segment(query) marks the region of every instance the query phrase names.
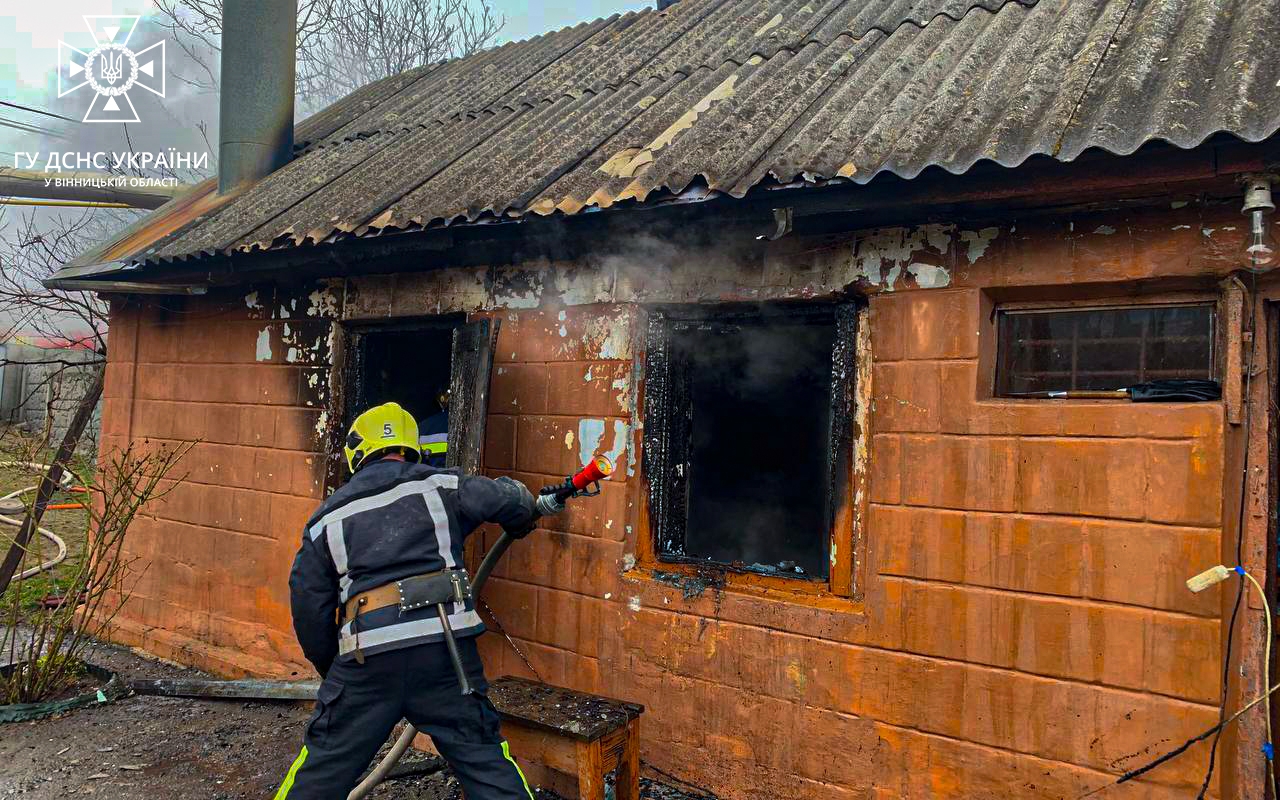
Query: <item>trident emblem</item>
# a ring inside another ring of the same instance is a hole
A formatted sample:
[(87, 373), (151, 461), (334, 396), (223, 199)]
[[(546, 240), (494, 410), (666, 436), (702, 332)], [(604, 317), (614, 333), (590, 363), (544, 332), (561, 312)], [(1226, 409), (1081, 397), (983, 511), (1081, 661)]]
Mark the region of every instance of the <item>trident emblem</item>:
[(115, 52), (105, 51), (99, 57), (101, 64), (99, 70), (102, 76), (109, 84), (114, 85), (121, 77), (123, 73), (123, 54), (120, 52)]

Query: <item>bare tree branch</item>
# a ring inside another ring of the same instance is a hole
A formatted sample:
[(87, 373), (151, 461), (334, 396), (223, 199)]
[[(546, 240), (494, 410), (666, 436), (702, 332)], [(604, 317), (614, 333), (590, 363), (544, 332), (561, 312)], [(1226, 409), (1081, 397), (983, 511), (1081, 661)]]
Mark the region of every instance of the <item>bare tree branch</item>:
[[(363, 85), (421, 66), (463, 56), (492, 45), (506, 18), (496, 15), (489, 0), (299, 0), (297, 32), (297, 102), (304, 111), (319, 110)], [(191, 62), (199, 64), (199, 78), (178, 78), (205, 91), (217, 92), (217, 58), (220, 51), (222, 0), (156, 0), (164, 25)]]

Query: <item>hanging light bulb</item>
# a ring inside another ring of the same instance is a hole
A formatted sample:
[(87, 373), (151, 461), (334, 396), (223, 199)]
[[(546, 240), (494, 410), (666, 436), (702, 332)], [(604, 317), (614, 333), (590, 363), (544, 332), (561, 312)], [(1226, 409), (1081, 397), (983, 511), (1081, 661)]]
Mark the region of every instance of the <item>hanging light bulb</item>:
[(1275, 267), (1280, 260), (1280, 248), (1275, 239), (1271, 220), (1276, 208), (1272, 199), (1270, 177), (1251, 175), (1246, 178), (1245, 183), (1246, 188), (1244, 205), (1242, 211), (1248, 220), (1248, 227), (1244, 250), (1245, 268), (1252, 272), (1264, 272)]

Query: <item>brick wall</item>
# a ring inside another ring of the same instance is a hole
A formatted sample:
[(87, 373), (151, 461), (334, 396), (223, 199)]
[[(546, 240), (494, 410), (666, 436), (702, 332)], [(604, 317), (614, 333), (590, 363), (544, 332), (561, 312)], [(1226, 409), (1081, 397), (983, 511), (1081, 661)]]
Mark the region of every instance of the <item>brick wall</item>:
[(171, 475), (182, 479), (169, 495), (147, 508), (130, 530), (126, 548), (143, 569), (130, 601), (115, 621), (117, 638), (169, 658), (227, 674), (309, 675), (292, 635), (286, 578), (305, 522), (319, 501), (325, 468), (315, 453), (325, 400), (319, 386), (328, 381), (329, 296), (241, 291), (200, 297), (118, 302), (112, 307), (110, 361), (104, 395), (103, 450), (106, 454), (128, 442), (199, 441)]
[[(888, 229), (814, 242), (782, 239), (751, 264), (709, 275), (717, 260), (677, 251), (672, 262), (635, 265), (608, 259), (538, 267), (539, 281), (462, 270), (354, 280), (341, 313), (348, 320), (463, 311), (500, 318), (485, 448), (486, 472), (513, 475), (534, 487), (562, 477), (594, 451), (619, 455), (619, 470), (598, 499), (584, 502), (511, 550), (486, 591), (486, 600), (524, 657), (494, 632), (481, 639), (490, 674), (519, 674), (645, 703), (643, 759), (726, 798), (1077, 797), (1217, 721), (1222, 590), (1191, 596), (1180, 582), (1221, 558), (1227, 434), (1222, 406), (989, 400), (992, 302), (1068, 294), (1165, 290), (1153, 278), (1173, 276), (1210, 288), (1231, 267), (1233, 211), (1190, 207), (1037, 220), (969, 230), (948, 226)], [(638, 459), (644, 310), (632, 301), (674, 302), (820, 296), (852, 284), (870, 297), (872, 409), (868, 441), (868, 511), (857, 535), (865, 546), (856, 599), (794, 594), (764, 586), (686, 593), (658, 578), (643, 554), (645, 489)], [(187, 484), (135, 532), (134, 547), (152, 562), (120, 635), (169, 656), (227, 672), (285, 673), (300, 668), (288, 621), (286, 576), (301, 523), (317, 501), (321, 473), (315, 451), (321, 399), (310, 389), (329, 353), (313, 346), (302, 363), (288, 361), (279, 299), (256, 309), (237, 296), (191, 303), (182, 313), (116, 308), (104, 429), (108, 437), (201, 437)], [(1185, 798), (1203, 775), (1206, 747), (1202, 746), (1107, 797)], [(306, 339), (324, 339), (328, 316), (320, 315)], [(257, 350), (265, 329), (271, 354)]]
[[(1186, 592), (1184, 577), (1219, 558), (1222, 414), (1217, 405), (1143, 406), (1101, 403), (1043, 406), (1025, 402), (975, 401), (980, 291), (961, 289), (876, 296), (871, 302), (875, 364), (867, 595), (862, 603), (709, 591), (690, 599), (633, 563), (644, 495), (639, 476), (609, 483), (601, 500), (581, 503), (562, 525), (519, 543), (495, 573), (488, 602), (541, 678), (646, 704), (644, 758), (727, 797), (853, 798), (877, 787), (885, 796), (983, 796), (1077, 796), (1145, 759), (1153, 742), (1181, 741), (1217, 720), (1219, 597)], [(606, 360), (574, 338), (592, 328), (635, 330), (633, 308), (589, 305), (561, 314), (539, 309), (505, 316), (488, 430), (486, 465), (536, 486), (569, 471), (579, 458), (582, 418), (601, 419), (609, 431), (595, 451), (616, 450), (612, 422), (626, 423), (634, 339)], [(1179, 797), (1203, 774), (1202, 750), (1156, 773), (1152, 784), (1131, 790), (1142, 797)], [(531, 673), (504, 638), (487, 636), (484, 651), (494, 673)], [(629, 451), (620, 475), (636, 463)]]

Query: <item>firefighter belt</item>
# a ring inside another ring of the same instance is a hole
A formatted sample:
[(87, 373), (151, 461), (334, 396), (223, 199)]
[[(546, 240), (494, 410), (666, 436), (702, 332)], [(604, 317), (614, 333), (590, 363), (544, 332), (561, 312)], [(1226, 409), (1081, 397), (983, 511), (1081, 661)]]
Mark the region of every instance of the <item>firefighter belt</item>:
[[(470, 581), (465, 570), (445, 570), (413, 576), (360, 593), (348, 599), (342, 609), (340, 624), (348, 620), (356, 620), (360, 615), (394, 605), (399, 607), (402, 613), (434, 605), (441, 623), (445, 642), (463, 695), (470, 695), (473, 691), (467, 678), (459, 654), (455, 637), (448, 619), (448, 604), (455, 603), (464, 604), (473, 597)], [(364, 655), (360, 648), (358, 627), (354, 626), (357, 645), (354, 654), (358, 663), (364, 664)]]

